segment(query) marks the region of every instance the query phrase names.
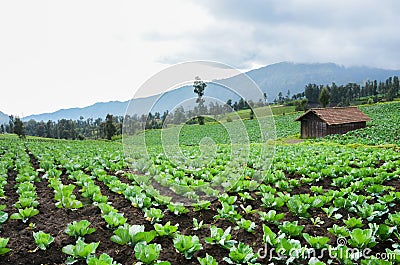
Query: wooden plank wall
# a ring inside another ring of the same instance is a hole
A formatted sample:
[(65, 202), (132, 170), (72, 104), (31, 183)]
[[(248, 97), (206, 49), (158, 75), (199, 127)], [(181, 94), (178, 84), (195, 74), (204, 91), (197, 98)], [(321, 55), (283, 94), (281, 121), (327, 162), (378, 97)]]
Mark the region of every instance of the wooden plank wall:
[(334, 125), (328, 126), (327, 130), (327, 134), (344, 134), (348, 132), (349, 131), (358, 129), (367, 127), (366, 126), (366, 122), (359, 122), (355, 123), (350, 123), (346, 124)]
[(321, 120), (321, 119), (314, 115), (307, 115), (307, 117), (304, 117), (301, 121), (301, 137), (304, 138), (313, 138), (322, 137), (326, 136), (327, 132), (327, 124)]
[(313, 113), (309, 113), (301, 119), (301, 138), (313, 138), (324, 137), (330, 134), (344, 134), (349, 131), (367, 127), (366, 126), (366, 122), (359, 122), (342, 124), (334, 125), (327, 125), (326, 123)]

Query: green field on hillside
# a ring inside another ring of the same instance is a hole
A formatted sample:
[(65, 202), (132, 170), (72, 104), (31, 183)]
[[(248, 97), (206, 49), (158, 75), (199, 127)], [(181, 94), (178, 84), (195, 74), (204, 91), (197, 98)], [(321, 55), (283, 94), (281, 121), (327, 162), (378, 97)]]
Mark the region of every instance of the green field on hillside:
[[(261, 109), (265, 109), (270, 108), (271, 113), (275, 116), (281, 115), (292, 114), (296, 112), (295, 110), (295, 106), (274, 105), (269, 106), (271, 107), (261, 107)], [(226, 118), (224, 119), (228, 119), (229, 118), (233, 120), (237, 119), (237, 115), (238, 116), (242, 119), (249, 119), (250, 117), (250, 110), (240, 110), (235, 113), (230, 113), (226, 114)]]
[[(139, 148), (138, 136), (129, 137), (131, 152), (118, 141), (85, 141), (49, 140), (41, 138), (20, 139), (9, 135), (0, 135), (0, 264), (63, 264), (74, 261), (78, 264), (329, 264), (400, 264), (400, 141), (400, 102), (359, 107), (373, 119), (366, 128), (343, 135), (291, 143), (287, 139), (297, 139), (301, 127), (294, 120), (300, 113), (273, 116), (277, 140), (273, 152), (263, 153), (260, 129), (256, 120), (233, 121), (222, 124), (190, 125), (168, 128), (163, 133), (177, 133), (179, 137), (178, 149), (170, 149), (170, 143), (161, 144), (161, 130), (145, 131), (147, 149)], [(240, 134), (245, 127), (250, 144), (243, 142), (231, 145), (231, 139), (237, 139), (234, 133)], [(207, 136), (216, 144), (215, 151), (211, 142), (203, 142)], [(246, 144), (250, 153), (246, 154)]]

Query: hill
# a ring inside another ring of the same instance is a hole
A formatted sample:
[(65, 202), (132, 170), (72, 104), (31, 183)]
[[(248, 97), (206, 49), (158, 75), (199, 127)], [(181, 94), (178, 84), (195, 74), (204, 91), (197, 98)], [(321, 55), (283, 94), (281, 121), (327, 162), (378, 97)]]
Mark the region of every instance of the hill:
[[(281, 91), (285, 96), (288, 89), (293, 94), (302, 92), (308, 83), (323, 84), (330, 84), (334, 82), (338, 85), (350, 83), (351, 82), (361, 84), (368, 80), (384, 80), (391, 76), (395, 75), (400, 76), (400, 70), (390, 70), (366, 67), (346, 67), (331, 63), (299, 63), (281, 62), (246, 72), (246, 74), (253, 79), (263, 92), (267, 93), (268, 101), (272, 102)], [(112, 101), (110, 102), (97, 103), (87, 107), (79, 108), (63, 109), (55, 112), (28, 116), (23, 119), (25, 121), (32, 119), (39, 121), (58, 120), (63, 118), (76, 120), (81, 117), (95, 119), (100, 117), (104, 119), (107, 113), (120, 116), (124, 115), (130, 101)], [(191, 85), (173, 90), (167, 93), (160, 98), (152, 112), (170, 110), (175, 106), (174, 102), (180, 102), (194, 96)], [(139, 115), (151, 108), (152, 104), (160, 95), (135, 99), (131, 102)], [(219, 89), (214, 89), (211, 83), (206, 90), (206, 96), (214, 96), (218, 98), (223, 94), (224, 98), (230, 98), (237, 100), (233, 94), (229, 95)], [(218, 81), (228, 86), (235, 83), (238, 77), (232, 77)]]
[(270, 65), (258, 69), (252, 70), (246, 73), (258, 84), (262, 91), (268, 94), (269, 102), (276, 98), (279, 92), (283, 92), (284, 96), (289, 89), (292, 94), (303, 92), (306, 85), (310, 83), (321, 84), (330, 84), (334, 82), (338, 85), (344, 85), (348, 83), (356, 83), (361, 84), (368, 80), (384, 80), (391, 76), (398, 75), (400, 74), (400, 70), (388, 70), (376, 68), (364, 67), (346, 67), (331, 63), (314, 63), (310, 64), (302, 63), (294, 63), (284, 62)]
[(46, 121), (51, 120), (56, 121), (62, 119), (66, 119), (79, 120), (82, 115), (85, 119), (89, 118), (93, 118), (95, 119), (100, 117), (104, 119), (109, 112), (116, 115), (124, 114), (129, 101), (122, 102), (118, 101), (111, 101), (109, 102), (102, 102), (96, 103), (90, 106), (81, 108), (76, 108), (62, 109), (55, 112), (32, 115), (23, 118), (23, 121), (27, 121), (31, 119), (38, 121)]
[(6, 114), (0, 111), (0, 124), (1, 124), (7, 123), (8, 125), (9, 120), (9, 116)]

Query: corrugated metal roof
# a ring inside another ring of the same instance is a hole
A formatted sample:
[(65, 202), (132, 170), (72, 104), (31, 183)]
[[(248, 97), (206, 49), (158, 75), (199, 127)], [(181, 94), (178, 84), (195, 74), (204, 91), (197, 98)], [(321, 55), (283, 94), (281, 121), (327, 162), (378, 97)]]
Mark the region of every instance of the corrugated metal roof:
[(356, 107), (334, 107), (330, 108), (314, 108), (310, 109), (301, 116), (295, 120), (299, 121), (311, 112), (327, 123), (329, 125), (343, 124), (350, 123), (359, 122), (370, 121), (371, 119)]

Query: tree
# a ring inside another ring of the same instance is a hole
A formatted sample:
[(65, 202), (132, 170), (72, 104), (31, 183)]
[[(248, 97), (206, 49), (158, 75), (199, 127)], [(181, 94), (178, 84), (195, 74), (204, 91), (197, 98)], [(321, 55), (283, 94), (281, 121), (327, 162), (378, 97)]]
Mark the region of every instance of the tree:
[(9, 129), (8, 133), (14, 133), (14, 117), (15, 116), (11, 115), (9, 117)]
[(395, 92), (394, 87), (390, 87), (385, 96), (386, 100), (389, 101), (393, 101), (395, 96)]
[(72, 121), (74, 120), (60, 119), (56, 125), (56, 132), (55, 134), (58, 139), (75, 139), (76, 134), (75, 129), (75, 123)]
[(285, 102), (288, 102), (290, 99), (290, 90), (288, 90), (285, 98)]
[(281, 91), (280, 93), (279, 91), (278, 96), (278, 103), (281, 104), (284, 102), (284, 99)]
[(295, 100), (294, 102), (295, 110), (298, 111), (304, 111), (308, 109), (308, 100), (307, 98), (303, 98), (300, 100)]
[(238, 110), (247, 109), (247, 105), (245, 100), (242, 98), (241, 97), (238, 103)]
[(374, 100), (371, 98), (369, 98), (367, 102), (370, 106), (371, 105), (374, 103)]
[(202, 81), (199, 76), (197, 76), (195, 77), (194, 86), (194, 94), (195, 92), (198, 96), (198, 100), (200, 97), (201, 99), (204, 94), (205, 88), (208, 85)]
[(252, 108), (250, 108), (250, 116), (249, 116), (251, 120), (254, 119), (254, 112)]
[(47, 124), (46, 122), (46, 137), (49, 138), (53, 138), (54, 136), (53, 132), (54, 128), (54, 124), (51, 120), (48, 120)]
[(257, 103), (256, 102), (256, 107), (263, 107), (264, 105), (263, 99), (259, 99)]
[(28, 135), (37, 136), (36, 132), (37, 130), (37, 122), (35, 120), (31, 119), (24, 123), (25, 132), (27, 136)]
[(115, 126), (113, 122), (113, 115), (109, 114), (107, 114), (105, 124), (105, 130), (106, 138), (109, 140), (111, 140), (112, 136), (115, 135), (116, 131), (117, 131)]
[(19, 117), (15, 117), (14, 120), (14, 133), (16, 133), (19, 137), (20, 138), (25, 138), (25, 129), (23, 123)]
[(162, 123), (164, 123), (167, 118), (169, 114), (169, 112), (167, 109), (165, 112), (164, 110), (163, 116), (162, 114), (161, 119)]
[(180, 107), (176, 108), (174, 112), (172, 118), (173, 116), (173, 123), (176, 124), (180, 124), (184, 122), (186, 118), (185, 115), (185, 111), (183, 107), (184, 106), (178, 106)]
[(375, 97), (378, 93), (377, 89), (378, 90), (377, 80), (374, 80), (373, 85), (373, 93)]
[(196, 103), (198, 103), (198, 107), (200, 114), (199, 112), (198, 121), (199, 125), (204, 125), (204, 116), (201, 116), (205, 114), (204, 112), (203, 114), (204, 106), (204, 101), (202, 98), (204, 94), (205, 89), (207, 85), (207, 84), (200, 79), (200, 77), (196, 76), (195, 79), (193, 87), (194, 87), (194, 94), (195, 92), (198, 96), (197, 100), (196, 98)]
[(398, 93), (399, 95), (400, 84), (398, 76), (394, 76), (393, 79), (393, 86), (395, 97)]
[(41, 137), (45, 137), (46, 135), (45, 131), (46, 129), (45, 123), (42, 121), (41, 121), (36, 124), (36, 130), (35, 135)]
[(329, 104), (330, 100), (330, 93), (327, 87), (323, 87), (319, 95), (319, 101), (323, 108), (324, 108)]
[(320, 87), (319, 87), (315, 84), (307, 84), (305, 88), (305, 97), (308, 99), (309, 103), (318, 103), (318, 97), (320, 93)]

